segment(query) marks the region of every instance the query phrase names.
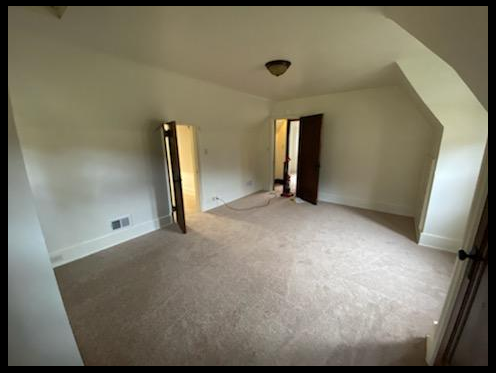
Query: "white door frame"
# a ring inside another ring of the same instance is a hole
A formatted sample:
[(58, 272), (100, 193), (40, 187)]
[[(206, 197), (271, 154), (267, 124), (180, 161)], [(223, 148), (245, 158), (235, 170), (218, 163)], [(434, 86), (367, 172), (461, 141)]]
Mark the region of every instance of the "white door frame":
[(198, 133), (198, 129), (195, 125), (190, 125), (192, 130), (193, 146), (194, 155), (193, 160), (194, 158), (195, 178), (196, 197), (197, 207), (197, 211), (203, 212), (202, 205), (203, 198), (202, 197), (202, 193), (201, 172), (199, 154), (200, 149), (199, 148)]
[(268, 146), (269, 152), (269, 175), (267, 185), (266, 187), (268, 191), (272, 191), (274, 188), (275, 159), (275, 125), (277, 120), (282, 119), (286, 119), (289, 126), (290, 121), (295, 121), (300, 119), (300, 115), (283, 115), (279, 116), (273, 116), (269, 118), (269, 148)]
[[(434, 365), (438, 355), (443, 353), (440, 349), (443, 341), (447, 333), (450, 333), (449, 325), (455, 310), (456, 301), (461, 291), (469, 261), (456, 260), (449, 288), (441, 314), (437, 325), (432, 335), (427, 335), (426, 358), (427, 365)], [(488, 192), (488, 147), (487, 142), (475, 193), (472, 202), (471, 210), (464, 237), (462, 249), (467, 252), (471, 252), (479, 226), (485, 203)]]
[(194, 173), (196, 198), (197, 212), (203, 212), (202, 206), (202, 202), (201, 173), (199, 157), (198, 132), (198, 127), (194, 125), (180, 122), (176, 122), (176, 126), (186, 126), (191, 128), (192, 139), (193, 143), (192, 145), (192, 149), (195, 154), (193, 155), (194, 169)]
[(267, 185), (266, 187), (268, 191), (272, 191), (274, 186), (274, 173), (275, 169), (274, 165), (275, 159), (275, 120), (283, 118), (277, 117), (270, 117), (269, 120), (269, 148), (268, 146), (269, 152), (269, 176), (267, 181)]

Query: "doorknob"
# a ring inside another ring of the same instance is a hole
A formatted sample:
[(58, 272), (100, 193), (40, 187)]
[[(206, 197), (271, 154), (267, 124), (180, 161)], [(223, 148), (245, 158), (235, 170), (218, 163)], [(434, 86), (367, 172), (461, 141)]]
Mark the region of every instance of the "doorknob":
[[(470, 254), (466, 253), (463, 249), (458, 251), (458, 258), (463, 261), (464, 260), (468, 258), (474, 260), (480, 260), (480, 257), (476, 254)], [(473, 250), (473, 252), (478, 252), (475, 250)]]

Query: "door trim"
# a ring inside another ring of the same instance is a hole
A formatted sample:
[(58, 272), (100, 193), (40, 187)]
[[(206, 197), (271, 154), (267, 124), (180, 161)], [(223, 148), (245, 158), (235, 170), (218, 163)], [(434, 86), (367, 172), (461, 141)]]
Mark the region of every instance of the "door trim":
[[(176, 125), (176, 121), (168, 121), (170, 122), (163, 123), (161, 132), (164, 145), (167, 168), (167, 173), (169, 188), (169, 198), (171, 202), (171, 215), (174, 217), (176, 222), (183, 233), (187, 233), (184, 205), (180, 167), (179, 152), (178, 147)], [(170, 127), (166, 130), (166, 126)]]
[[(465, 275), (468, 265), (467, 261), (456, 260), (451, 282), (439, 320), (438, 324), (432, 335), (427, 335), (426, 362), (429, 365), (439, 364), (445, 349), (448, 336), (452, 329), (454, 316), (457, 312), (456, 301), (463, 292)], [(486, 144), (485, 152), (473, 201), (468, 224), (464, 237), (463, 248), (470, 251), (473, 246), (483, 212), (486, 199), (488, 195), (488, 149)]]
[(285, 155), (287, 158), (289, 151), (289, 146), (288, 148), (290, 129), (290, 123), (293, 121), (299, 121), (299, 118), (281, 117), (271, 118), (271, 123), (270, 144), (269, 148), (270, 148), (271, 159), (270, 166), (271, 170), (270, 171), (269, 190), (274, 190), (276, 184), (275, 181), (280, 180), (282, 185), (284, 185), (284, 173), (282, 179), (275, 178), (275, 172), (276, 150), (275, 144), (276, 136), (276, 122), (279, 120), (286, 120), (286, 150)]
[(480, 260), (473, 260), (467, 258), (468, 264), (464, 273), (464, 283), (461, 288), (455, 305), (452, 319), (450, 323), (449, 333), (446, 333), (442, 346), (441, 353), (436, 357), (435, 365), (450, 365), (469, 315), (483, 275), (488, 263), (488, 201), (486, 197), (485, 207), (478, 228), (477, 236), (474, 248), (476, 254), (480, 256)]

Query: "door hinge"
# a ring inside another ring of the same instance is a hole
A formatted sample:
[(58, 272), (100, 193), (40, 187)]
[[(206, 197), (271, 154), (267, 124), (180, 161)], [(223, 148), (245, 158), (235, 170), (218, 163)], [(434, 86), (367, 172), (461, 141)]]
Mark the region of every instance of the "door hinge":
[(171, 130), (164, 130), (164, 136), (166, 137), (170, 137), (171, 135)]

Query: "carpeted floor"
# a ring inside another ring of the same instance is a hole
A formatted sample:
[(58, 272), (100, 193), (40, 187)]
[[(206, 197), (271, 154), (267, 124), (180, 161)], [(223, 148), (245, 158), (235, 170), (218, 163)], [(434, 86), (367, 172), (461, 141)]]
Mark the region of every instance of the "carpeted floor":
[[(438, 317), (448, 285), (454, 258), (453, 254), (420, 247), (413, 242), (413, 221), (408, 218), (325, 203), (317, 205), (299, 204), (279, 197), (271, 200), (269, 207), (240, 212), (223, 207), (191, 216), (188, 221), (189, 232), (184, 236), (171, 226), (58, 268), (56, 274), (81, 353), (86, 365), (420, 365), (424, 364), (425, 334), (431, 331), (432, 321)], [(232, 203), (236, 207), (261, 205), (271, 196), (262, 192)]]

